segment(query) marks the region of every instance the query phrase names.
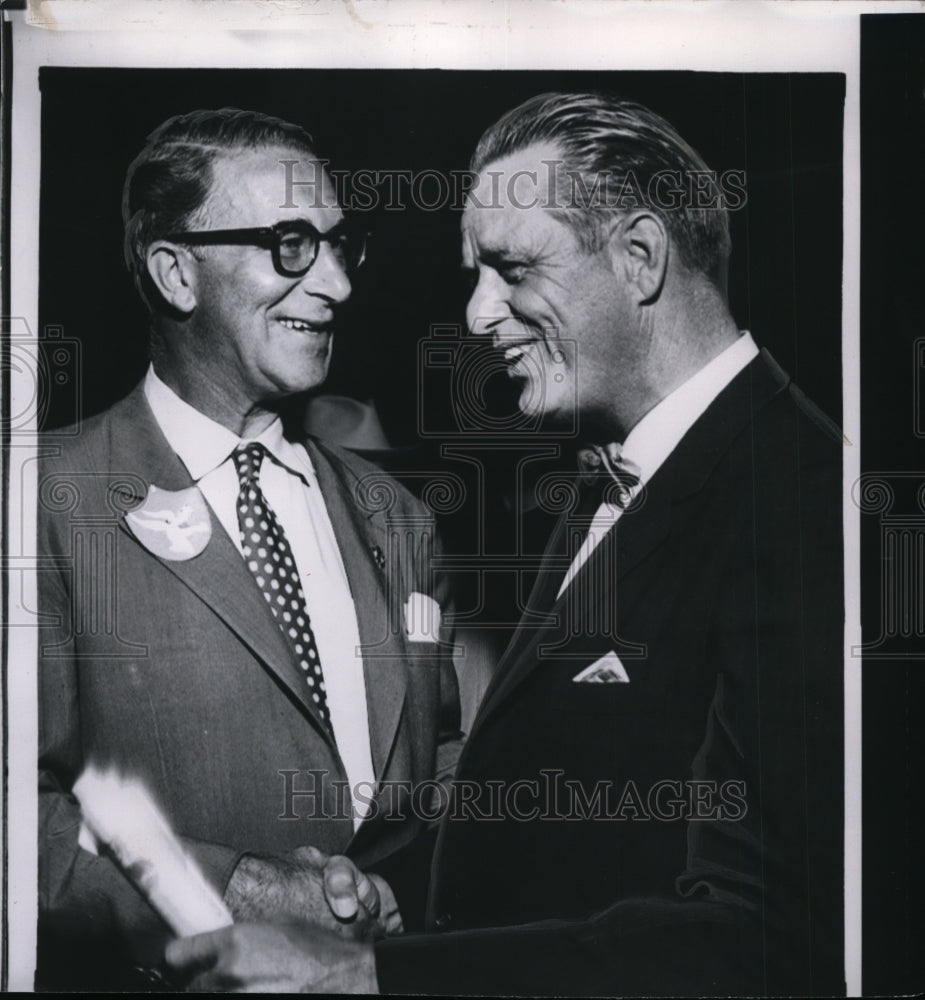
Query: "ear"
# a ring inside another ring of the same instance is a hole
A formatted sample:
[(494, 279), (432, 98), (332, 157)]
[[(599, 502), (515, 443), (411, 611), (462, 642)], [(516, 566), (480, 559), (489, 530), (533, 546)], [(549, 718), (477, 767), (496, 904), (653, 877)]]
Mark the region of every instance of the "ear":
[(149, 277), (166, 302), (181, 313), (190, 314), (197, 305), (196, 294), (197, 262), (187, 250), (173, 243), (161, 240), (153, 243), (149, 246), (146, 255), (146, 261)]
[(650, 302), (657, 298), (662, 288), (666, 275), (669, 251), (669, 237), (663, 221), (653, 213), (643, 210), (627, 212), (616, 219), (610, 233), (610, 247), (615, 270), (629, 285), (637, 290), (640, 304)]

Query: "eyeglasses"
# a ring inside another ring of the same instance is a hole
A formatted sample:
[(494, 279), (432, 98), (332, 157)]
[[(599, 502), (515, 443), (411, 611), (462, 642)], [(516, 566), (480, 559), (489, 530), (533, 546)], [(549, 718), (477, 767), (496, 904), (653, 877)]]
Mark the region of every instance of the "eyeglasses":
[(328, 243), (335, 257), (345, 271), (352, 272), (365, 261), (367, 233), (344, 220), (323, 234), (309, 223), (302, 220), (292, 220), (265, 227), (175, 233), (166, 237), (170, 241), (195, 245), (253, 245), (271, 251), (275, 271), (285, 277), (300, 277), (306, 274), (315, 263), (321, 243)]

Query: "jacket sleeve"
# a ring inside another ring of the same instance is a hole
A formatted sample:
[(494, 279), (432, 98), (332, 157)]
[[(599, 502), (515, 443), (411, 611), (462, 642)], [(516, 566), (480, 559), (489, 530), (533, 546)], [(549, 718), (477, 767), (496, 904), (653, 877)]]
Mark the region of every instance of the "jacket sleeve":
[[(71, 788), (85, 766), (79, 696), (81, 663), (71, 633), (72, 596), (63, 574), (56, 569), (46, 569), (38, 572), (39, 604), (43, 622), (39, 636), (39, 932), (48, 961), (64, 964), (65, 954), (86, 965), (97, 948), (110, 961), (117, 950), (125, 952), (141, 963), (155, 962), (170, 931), (110, 858), (84, 849), (79, 842), (82, 817)], [(240, 856), (238, 850), (222, 845), (187, 839), (186, 844), (215, 888), (222, 893)], [(44, 553), (53, 550), (44, 540)]]
[[(586, 921), (546, 921), (527, 925), (432, 934), (414, 934), (385, 939), (374, 945), (379, 990), (386, 994), (486, 995), (729, 995), (754, 993), (752, 969), (743, 952), (736, 948), (733, 962), (719, 959), (742, 927), (729, 905), (707, 902), (683, 904), (652, 900), (624, 901)], [(705, 966), (713, 967), (708, 976), (703, 975)]]

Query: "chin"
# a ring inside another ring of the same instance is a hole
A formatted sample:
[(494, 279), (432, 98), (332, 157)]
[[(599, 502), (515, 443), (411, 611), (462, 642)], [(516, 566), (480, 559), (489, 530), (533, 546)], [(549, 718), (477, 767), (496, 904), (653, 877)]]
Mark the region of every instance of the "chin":
[(327, 376), (327, 366), (320, 365), (316, 368), (296, 373), (291, 370), (277, 373), (269, 377), (273, 387), (272, 397), (278, 400), (297, 395), (316, 389), (323, 384)]
[(525, 402), (522, 398), (518, 405), (519, 412), (522, 417), (529, 420), (538, 420), (545, 419), (547, 412), (544, 407), (536, 405), (535, 401)]
[(545, 382), (527, 382), (524, 386), (518, 401), (518, 408), (523, 416), (544, 421), (570, 422), (573, 418), (574, 400), (568, 392), (564, 392), (560, 384), (551, 385)]
[(287, 375), (298, 388), (294, 391), (306, 391), (317, 387), (325, 381), (328, 375), (330, 358), (330, 352), (323, 351), (306, 358), (299, 359), (299, 363), (281, 374)]
[(308, 392), (317, 389), (323, 385), (327, 377), (327, 369), (299, 381), (291, 390), (291, 394), (295, 394)]
[(547, 390), (544, 384), (530, 379), (522, 380), (521, 389), (517, 404), (521, 414), (527, 417), (540, 417), (546, 409)]

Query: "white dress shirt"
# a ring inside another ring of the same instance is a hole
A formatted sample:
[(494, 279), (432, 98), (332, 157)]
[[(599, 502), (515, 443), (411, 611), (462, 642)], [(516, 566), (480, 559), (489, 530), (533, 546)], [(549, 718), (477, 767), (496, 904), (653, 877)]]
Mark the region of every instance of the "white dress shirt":
[[(370, 783), (361, 789), (367, 799), (375, 778), (371, 757), (363, 660), (357, 653), (360, 641), (356, 612), (341, 554), (309, 455), (301, 444), (286, 441), (279, 417), (254, 439), (242, 439), (177, 396), (149, 367), (144, 384), (145, 396), (168, 443), (182, 461), (220, 523), (243, 557), (236, 506), (240, 483), (231, 454), (244, 441), (255, 440), (264, 445), (277, 461), (264, 460), (258, 481), (286, 536), (297, 566), (321, 662), (332, 726), (352, 794), (360, 782)], [(358, 826), (371, 807), (354, 795), (354, 827)]]
[[(759, 351), (749, 332), (745, 331), (736, 341), (662, 400), (633, 427), (623, 444), (621, 458), (639, 478), (639, 484), (630, 492), (634, 495), (650, 480), (688, 431), (724, 388), (758, 355)], [(558, 591), (560, 597), (606, 533), (619, 519), (624, 510), (618, 506), (604, 503), (598, 508), (591, 523), (588, 533), (573, 560)]]

